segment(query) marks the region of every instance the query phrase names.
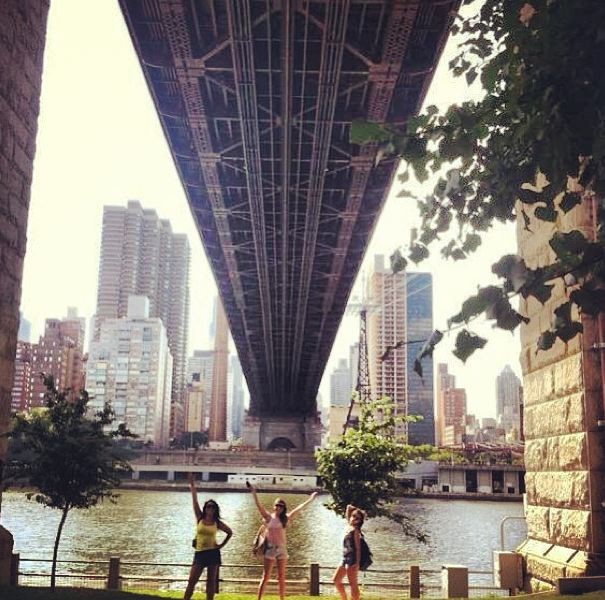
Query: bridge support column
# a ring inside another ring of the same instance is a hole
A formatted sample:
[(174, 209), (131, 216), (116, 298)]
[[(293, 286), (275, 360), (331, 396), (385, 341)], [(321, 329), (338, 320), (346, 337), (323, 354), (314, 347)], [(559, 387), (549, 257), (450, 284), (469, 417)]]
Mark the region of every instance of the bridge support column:
[[(554, 587), (558, 578), (605, 574), (605, 466), (603, 378), (605, 351), (599, 348), (605, 337), (605, 322), (586, 316), (582, 317), (583, 333), (565, 344), (559, 341), (549, 350), (536, 352), (536, 342), (542, 330), (548, 328), (554, 308), (569, 298), (561, 282), (557, 282), (552, 299), (544, 306), (532, 298), (521, 301), (520, 310), (531, 318), (531, 322), (521, 329), (522, 346), (521, 361), (523, 373), (526, 486), (526, 515), (529, 537), (518, 549), (524, 558), (526, 588), (536, 590)], [(518, 227), (519, 250), (529, 267), (543, 266), (551, 262), (553, 256), (547, 242), (552, 233), (552, 225), (533, 221), (526, 230), (522, 222)], [(591, 240), (594, 235), (590, 199), (567, 214), (561, 227), (563, 231), (578, 228)]]
[[(26, 245), (26, 233), (36, 136), (47, 13), (49, 6), (48, 0), (1, 0), (0, 5), (0, 390), (0, 432), (6, 432), (10, 426), (11, 397), (19, 320), (23, 263)], [(9, 584), (13, 539), (11, 533), (0, 526), (0, 584)], [(0, 439), (0, 469), (6, 454), (6, 436)]]
[(245, 444), (261, 450), (288, 450), (309, 452), (321, 444), (321, 423), (318, 417), (291, 417), (287, 416), (281, 417), (274, 416), (270, 417), (257, 417), (248, 415), (245, 419), (242, 432), (243, 440)]

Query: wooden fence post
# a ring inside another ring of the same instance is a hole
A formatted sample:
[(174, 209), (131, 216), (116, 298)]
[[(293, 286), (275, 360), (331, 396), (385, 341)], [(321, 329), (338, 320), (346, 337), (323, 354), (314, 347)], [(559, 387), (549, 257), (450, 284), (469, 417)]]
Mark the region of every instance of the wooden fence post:
[(20, 553), (13, 553), (11, 558), (10, 571), (10, 575), (9, 584), (12, 586), (18, 586), (19, 567), (20, 557)]
[(415, 565), (411, 565), (409, 569), (409, 598), (416, 599), (420, 598), (420, 570), (419, 566)]
[(120, 557), (110, 557), (109, 564), (109, 569), (107, 583), (107, 589), (114, 590), (120, 590)]
[(309, 573), (309, 596), (320, 596), (320, 584), (319, 563), (311, 563)]

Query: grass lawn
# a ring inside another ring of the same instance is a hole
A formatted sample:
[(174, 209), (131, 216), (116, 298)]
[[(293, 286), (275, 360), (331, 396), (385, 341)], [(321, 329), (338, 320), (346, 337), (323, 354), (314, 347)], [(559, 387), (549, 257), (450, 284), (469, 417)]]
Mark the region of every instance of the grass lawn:
[[(53, 594), (48, 588), (20, 587), (16, 588), (0, 586), (0, 600), (151, 600), (159, 598), (181, 599), (183, 591), (166, 592), (152, 591), (132, 592), (122, 592), (77, 588), (57, 588)], [(537, 595), (528, 595), (528, 599), (551, 600), (605, 600), (605, 591), (575, 596)], [(236, 594), (222, 593), (215, 596), (215, 600), (255, 600), (256, 594)], [(288, 600), (317, 600), (317, 597), (305, 596), (288, 596)], [(205, 596), (203, 592), (198, 592), (193, 595), (193, 600), (204, 600)], [(336, 600), (336, 596), (329, 596), (321, 595), (320, 600)], [(263, 596), (265, 600), (279, 600), (276, 595)], [(494, 596), (487, 596), (482, 600), (494, 600)], [(374, 595), (373, 598), (377, 599), (379, 597)], [(479, 597), (472, 600), (481, 600)]]
[[(53, 594), (48, 588), (22, 587), (0, 587), (0, 600), (153, 600), (159, 598), (182, 599), (183, 591), (162, 592), (158, 591), (123, 592), (78, 588), (57, 588)], [(240, 594), (220, 593), (215, 596), (215, 600), (256, 600), (256, 594)], [(288, 595), (288, 600), (317, 600), (317, 597)], [(193, 600), (205, 600), (205, 593), (202, 591), (194, 593)], [(263, 600), (278, 600), (278, 596), (266, 595)], [(336, 600), (336, 596), (321, 596), (321, 600)], [(605, 600), (605, 596), (601, 600)]]

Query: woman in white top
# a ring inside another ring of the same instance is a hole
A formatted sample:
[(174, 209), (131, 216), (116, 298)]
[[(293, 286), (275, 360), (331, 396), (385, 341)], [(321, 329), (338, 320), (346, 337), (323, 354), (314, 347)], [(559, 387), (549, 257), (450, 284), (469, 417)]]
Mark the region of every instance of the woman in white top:
[(259, 584), (257, 599), (261, 599), (267, 582), (271, 576), (273, 566), (277, 561), (278, 587), (280, 600), (285, 599), (285, 572), (287, 559), (286, 536), (286, 528), (288, 521), (313, 500), (317, 496), (317, 492), (312, 493), (308, 499), (290, 511), (287, 510), (286, 503), (280, 498), (275, 500), (273, 512), (269, 513), (259, 501), (255, 488), (247, 482), (247, 485), (251, 491), (255, 502), (266, 526), (266, 547), (264, 555), (264, 564), (263, 575)]

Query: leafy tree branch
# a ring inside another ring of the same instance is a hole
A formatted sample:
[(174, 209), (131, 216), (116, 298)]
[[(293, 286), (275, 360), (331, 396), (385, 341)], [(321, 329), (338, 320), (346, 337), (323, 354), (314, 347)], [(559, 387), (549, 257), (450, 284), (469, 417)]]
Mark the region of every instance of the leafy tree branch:
[[(557, 338), (565, 342), (581, 331), (581, 323), (573, 318), (574, 313), (595, 315), (605, 308), (605, 239), (603, 233), (605, 207), (605, 79), (602, 75), (602, 58), (605, 54), (605, 4), (599, 0), (531, 0), (485, 0), (469, 17), (459, 18), (451, 30), (460, 41), (460, 53), (448, 64), (454, 76), (464, 76), (469, 84), (479, 81), (484, 91), (483, 99), (452, 106), (442, 115), (434, 105), (408, 121), (404, 129), (382, 128), (376, 124), (354, 123), (351, 136), (353, 143), (380, 142), (383, 154), (397, 154), (406, 166), (399, 178), (404, 187), (399, 196), (415, 197), (407, 187), (412, 173), (419, 182), (437, 178), (431, 194), (417, 200), (421, 221), (404, 251), (396, 250), (390, 260), (395, 272), (429, 257), (432, 246), (438, 245), (443, 258), (462, 261), (475, 251), (495, 222), (520, 221), (530, 235), (533, 221), (553, 224), (550, 244), (554, 257), (551, 265), (531, 269), (518, 256), (505, 256), (492, 268), (504, 281), (501, 285), (484, 288), (468, 301), (452, 322), (466, 322), (469, 317), (483, 312), (501, 328), (512, 331), (528, 318), (510, 307), (511, 291), (544, 303), (550, 299), (555, 278), (563, 279), (569, 298), (553, 314), (553, 327), (540, 338), (538, 349), (548, 349)], [(594, 238), (588, 239), (577, 229), (566, 231), (566, 214), (582, 205), (596, 216)], [(461, 332), (455, 353), (464, 359), (479, 341)]]

